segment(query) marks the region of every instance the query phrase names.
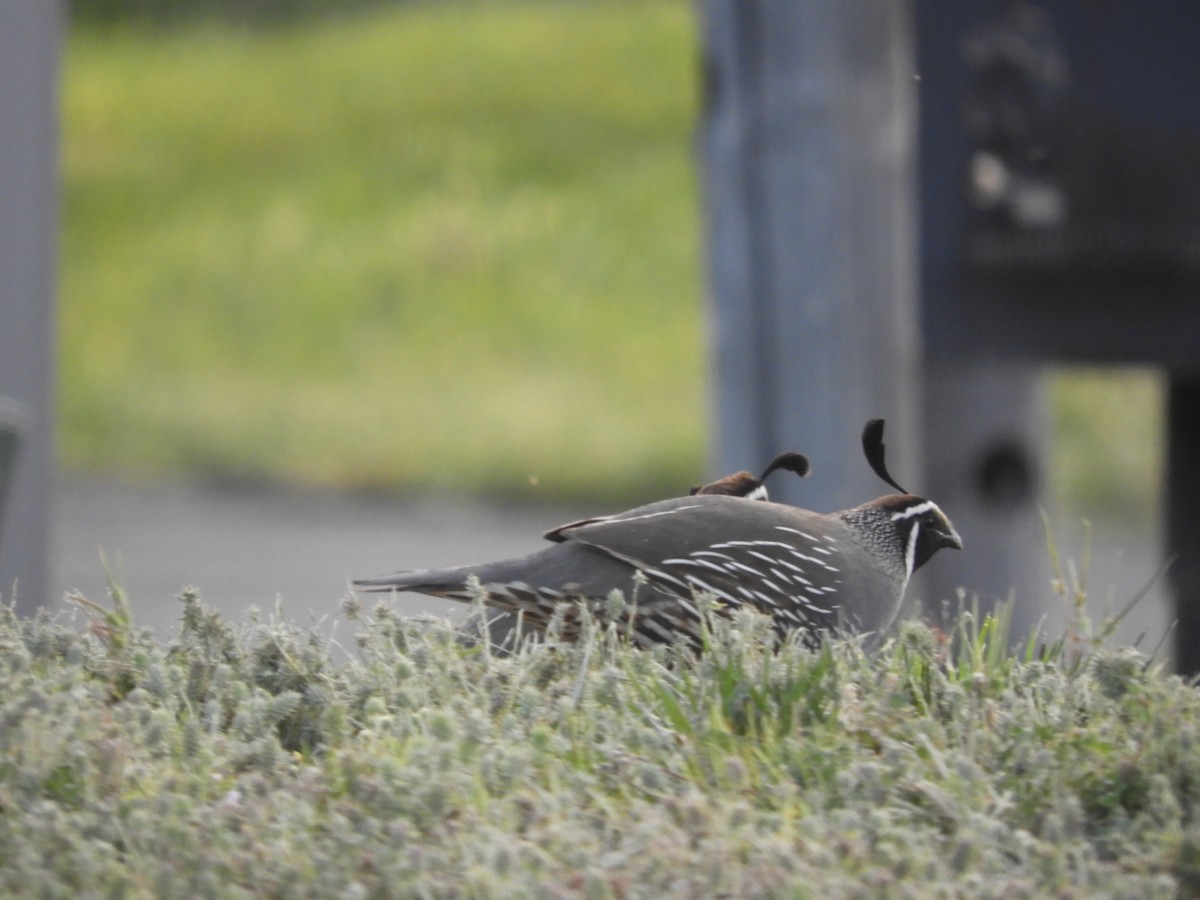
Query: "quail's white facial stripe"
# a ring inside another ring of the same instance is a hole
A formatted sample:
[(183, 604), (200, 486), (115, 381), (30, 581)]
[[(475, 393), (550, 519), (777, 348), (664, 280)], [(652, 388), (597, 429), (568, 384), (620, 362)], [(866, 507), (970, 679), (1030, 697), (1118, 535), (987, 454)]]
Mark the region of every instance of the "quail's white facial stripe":
[(768, 501), (769, 498), (766, 486), (761, 484), (746, 495), (746, 499), (755, 500)]
[(913, 573), (914, 569), (915, 553), (921, 530), (921, 524), (918, 522), (913, 524), (912, 528), (909, 535), (905, 553), (905, 585)]
[(939, 508), (931, 501), (924, 502), (907, 508), (892, 515), (891, 520), (895, 522), (901, 521), (920, 516), (925, 513)]

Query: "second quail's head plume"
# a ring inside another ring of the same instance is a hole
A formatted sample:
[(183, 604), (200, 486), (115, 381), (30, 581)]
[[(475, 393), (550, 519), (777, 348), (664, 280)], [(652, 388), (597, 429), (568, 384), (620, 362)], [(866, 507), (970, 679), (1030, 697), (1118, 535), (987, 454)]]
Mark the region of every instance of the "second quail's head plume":
[(812, 470), (809, 461), (804, 455), (797, 452), (785, 452), (775, 457), (768, 465), (761, 475), (757, 478), (747, 471), (743, 470), (724, 477), (703, 486), (693, 486), (688, 495), (723, 495), (744, 497), (749, 499), (764, 500), (769, 499), (765, 484), (769, 475), (778, 470), (790, 471), (802, 478), (808, 476)]

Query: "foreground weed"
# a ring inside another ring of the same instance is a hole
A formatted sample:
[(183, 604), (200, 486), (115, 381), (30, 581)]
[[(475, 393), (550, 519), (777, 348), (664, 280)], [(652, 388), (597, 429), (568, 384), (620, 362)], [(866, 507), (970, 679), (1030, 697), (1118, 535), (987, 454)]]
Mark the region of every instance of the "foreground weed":
[[(1091, 524), (1084, 520), (1086, 537), (1080, 562), (1061, 556), (1049, 517), (1043, 509), (1042, 514), (1048, 553), (1053, 573), (1051, 587), (1056, 597), (1068, 606), (1068, 625), (1061, 635), (1043, 643), (1039, 651), (1035, 651), (1033, 638), (1028, 646), (1027, 658), (1032, 659), (1036, 656), (1062, 664), (1075, 674), (1085, 668), (1096, 655), (1108, 646), (1122, 621), (1143, 602), (1155, 584), (1162, 579), (1174, 561), (1174, 557), (1167, 557), (1141, 588), (1120, 609), (1096, 622), (1088, 612), (1088, 577), (1091, 555)], [(1145, 663), (1147, 668), (1157, 660), (1170, 635), (1169, 629), (1161, 637)]]

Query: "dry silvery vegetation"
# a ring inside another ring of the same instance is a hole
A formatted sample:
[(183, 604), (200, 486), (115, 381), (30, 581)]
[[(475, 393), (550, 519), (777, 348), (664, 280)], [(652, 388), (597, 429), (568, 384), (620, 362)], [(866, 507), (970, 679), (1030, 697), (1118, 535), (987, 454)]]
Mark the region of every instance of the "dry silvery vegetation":
[(773, 644), (765, 619), (749, 616), (713, 623), (709, 650), (698, 658), (673, 649), (637, 652), (595, 627), (573, 648), (530, 641), (508, 658), (463, 644), (448, 625), (399, 619), (385, 604), (367, 614), (345, 605), (359, 633), (349, 656), (312, 631), (273, 622), (234, 627), (185, 591), (179, 636), (165, 645), (134, 626), (118, 590), (111, 610), (79, 599), (92, 614), (86, 633), (47, 616), (26, 621), (0, 609), (0, 895), (47, 897), (644, 897), (1182, 897), (1200, 892), (1200, 700), (1194, 687), (1127, 652), (1072, 633), (1053, 645), (1010, 650), (1004, 619), (964, 614), (949, 637), (917, 622), (904, 623), (880, 653), (867, 655), (852, 641), (834, 641), (818, 652)]

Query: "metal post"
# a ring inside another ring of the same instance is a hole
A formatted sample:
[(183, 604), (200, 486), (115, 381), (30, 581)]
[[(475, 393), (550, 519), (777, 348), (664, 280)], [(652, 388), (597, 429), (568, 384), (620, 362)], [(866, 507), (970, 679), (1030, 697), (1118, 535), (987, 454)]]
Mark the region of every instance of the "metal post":
[(815, 474), (805, 482), (779, 479), (772, 496), (820, 510), (844, 508), (884, 492), (857, 449), (859, 434), (868, 417), (888, 418), (889, 463), (897, 477), (917, 485), (918, 460), (915, 172), (916, 81), (910, 4), (886, 0), (708, 0), (702, 4), (705, 54), (705, 103), (701, 130), (713, 323), (714, 472), (759, 468), (782, 449), (800, 450), (811, 457)]
[(1168, 415), (1166, 510), (1168, 552), (1176, 557), (1168, 573), (1174, 594), (1175, 614), (1177, 619), (1175, 655), (1176, 671), (1189, 676), (1200, 673), (1200, 516), (1197, 512), (1200, 508), (1200, 372), (1171, 372), (1167, 396)]
[(960, 587), (967, 589), (969, 603), (978, 598), (981, 613), (991, 610), (1000, 599), (1014, 598), (1011, 638), (1019, 643), (1043, 623), (1051, 634), (1065, 619), (1065, 610), (1050, 604), (1051, 564), (1039, 507), (1045, 486), (1048, 454), (1047, 439), (1049, 414), (1038, 370), (1026, 364), (1001, 364), (978, 361), (930, 363), (926, 370), (924, 464), (923, 488), (950, 515), (965, 544), (963, 554), (945, 554), (922, 572), (918, 594), (925, 598), (925, 614), (939, 620), (944, 609), (951, 620), (958, 609), (956, 595)]
[(18, 610), (27, 613), (46, 603), (50, 476), (52, 469), (52, 367), (57, 175), (57, 81), (62, 8), (51, 0), (6, 0), (0, 4), (0, 354), (0, 396), (7, 397), (6, 407), (24, 410), (9, 433), (20, 437), (0, 524), (0, 599), (9, 603), (16, 583)]

